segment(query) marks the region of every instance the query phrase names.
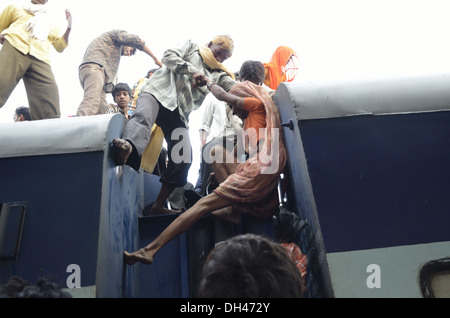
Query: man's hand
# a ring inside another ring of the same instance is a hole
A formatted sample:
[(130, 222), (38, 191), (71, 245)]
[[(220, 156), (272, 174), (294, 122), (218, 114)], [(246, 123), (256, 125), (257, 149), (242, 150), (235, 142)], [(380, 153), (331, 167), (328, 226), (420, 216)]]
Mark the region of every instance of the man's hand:
[(207, 78), (206, 75), (200, 72), (197, 72), (192, 75), (193, 80), (192, 87), (195, 88), (205, 86), (207, 82)]
[(71, 29), (72, 29), (72, 16), (69, 10), (66, 9), (65, 11), (67, 23), (68, 23), (68, 28)]
[(159, 66), (159, 68), (162, 68), (163, 64), (156, 58), (154, 60), (155, 64)]

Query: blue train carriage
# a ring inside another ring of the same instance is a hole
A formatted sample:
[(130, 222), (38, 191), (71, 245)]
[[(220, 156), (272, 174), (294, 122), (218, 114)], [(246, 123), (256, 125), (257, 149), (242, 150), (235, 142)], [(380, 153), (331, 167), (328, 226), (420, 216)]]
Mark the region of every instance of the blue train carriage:
[(138, 279), (132, 268), (124, 275), (122, 253), (125, 247), (130, 249), (138, 245), (138, 215), (144, 199), (142, 174), (137, 174), (130, 169), (114, 168), (110, 155), (110, 141), (121, 135), (126, 119), (120, 115), (104, 115), (98, 116), (57, 119), (5, 124), (0, 125), (0, 178), (1, 182), (0, 189), (0, 283), (5, 283), (11, 275), (17, 275), (31, 282), (35, 282), (41, 277), (49, 277), (69, 289), (77, 297), (121, 297), (125, 294), (133, 294), (132, 284)]
[(449, 297), (450, 230), (450, 73), (416, 76), (366, 79), (355, 81), (305, 81), (281, 84), (273, 98), (279, 107), (288, 157), (288, 173), (289, 185), (287, 195), (290, 209), (296, 211), (308, 224), (302, 234), (301, 246), (310, 259), (308, 282), (310, 295), (322, 297)]
[[(151, 266), (142, 265), (126, 266), (123, 262), (123, 250), (132, 251), (148, 244), (173, 221), (176, 216), (145, 216), (145, 212), (154, 201), (161, 187), (158, 176), (141, 170), (137, 172), (128, 166), (114, 167), (111, 157), (111, 143), (113, 139), (121, 136), (126, 120), (122, 115), (117, 114), (12, 123), (0, 125), (0, 210), (0, 284), (4, 284), (12, 275), (17, 275), (31, 282), (35, 282), (42, 277), (51, 278), (64, 287), (75, 297), (90, 298), (131, 298), (138, 297), (161, 298), (181, 298), (194, 297), (201, 267), (208, 254), (222, 234), (216, 229), (225, 228), (210, 217), (200, 220), (194, 227), (170, 242), (161, 249)], [(270, 236), (272, 232), (272, 219), (260, 220), (244, 217), (242, 226), (237, 230)]]
[[(307, 222), (296, 242), (309, 257), (306, 297), (433, 297), (440, 294), (439, 286), (446, 286), (444, 273), (448, 271), (450, 186), (448, 113), (450, 78), (443, 75), (338, 83), (301, 83), (281, 84), (274, 98), (280, 110), (288, 158), (285, 176), (288, 185), (285, 206)], [(194, 297), (201, 265), (217, 240), (216, 225), (210, 217), (202, 219), (191, 229), (162, 248), (152, 265), (123, 266), (122, 251), (136, 249), (149, 243), (173, 220), (174, 216), (147, 217), (142, 214), (155, 198), (160, 186), (157, 176), (112, 165), (110, 145), (112, 139), (121, 136), (126, 121), (120, 114), (0, 125), (0, 150), (0, 284), (15, 274), (33, 282), (43, 276), (53, 276), (77, 297)], [(260, 220), (244, 217), (240, 230), (274, 237), (272, 220)]]

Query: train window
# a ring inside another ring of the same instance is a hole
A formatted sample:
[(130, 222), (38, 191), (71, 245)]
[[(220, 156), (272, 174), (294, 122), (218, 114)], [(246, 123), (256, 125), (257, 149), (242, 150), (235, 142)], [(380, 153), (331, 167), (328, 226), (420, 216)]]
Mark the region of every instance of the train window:
[(425, 298), (450, 298), (450, 258), (444, 258), (442, 259), (434, 260), (426, 263), (422, 268), (420, 272), (420, 281), (422, 293)]
[(26, 202), (17, 202), (15, 203), (6, 203), (0, 204), (0, 260), (16, 260), (19, 251), (23, 228), (25, 215), (27, 206)]

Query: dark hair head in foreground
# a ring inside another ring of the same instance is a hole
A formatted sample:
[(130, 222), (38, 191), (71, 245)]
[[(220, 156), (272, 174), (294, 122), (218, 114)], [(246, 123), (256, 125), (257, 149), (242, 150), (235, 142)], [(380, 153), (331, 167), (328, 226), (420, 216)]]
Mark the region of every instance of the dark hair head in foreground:
[(197, 296), (203, 298), (297, 298), (302, 297), (302, 278), (295, 264), (281, 245), (261, 236), (252, 234), (246, 234), (234, 237), (218, 244), (210, 253), (203, 267)]
[(64, 291), (60, 286), (51, 280), (46, 278), (40, 278), (35, 285), (31, 283), (18, 276), (14, 276), (10, 278), (6, 284), (0, 287), (0, 298), (69, 298), (73, 297), (69, 293)]

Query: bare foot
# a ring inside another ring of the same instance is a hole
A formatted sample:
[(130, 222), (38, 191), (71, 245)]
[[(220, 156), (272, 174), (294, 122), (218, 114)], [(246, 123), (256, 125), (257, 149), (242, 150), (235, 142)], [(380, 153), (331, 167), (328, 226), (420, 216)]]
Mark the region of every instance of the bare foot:
[(150, 265), (153, 261), (153, 257), (146, 252), (143, 248), (142, 248), (137, 251), (132, 253), (129, 253), (125, 251), (123, 253), (123, 257), (125, 261), (128, 265), (133, 265), (138, 262), (140, 262), (146, 265)]
[(149, 213), (150, 216), (161, 215), (174, 215), (183, 213), (185, 211), (177, 210), (172, 210), (165, 208), (152, 207)]
[(114, 139), (113, 140), (113, 145), (114, 149), (113, 156), (114, 164), (117, 165), (124, 165), (132, 151), (132, 147), (130, 143), (126, 140), (118, 138)]

